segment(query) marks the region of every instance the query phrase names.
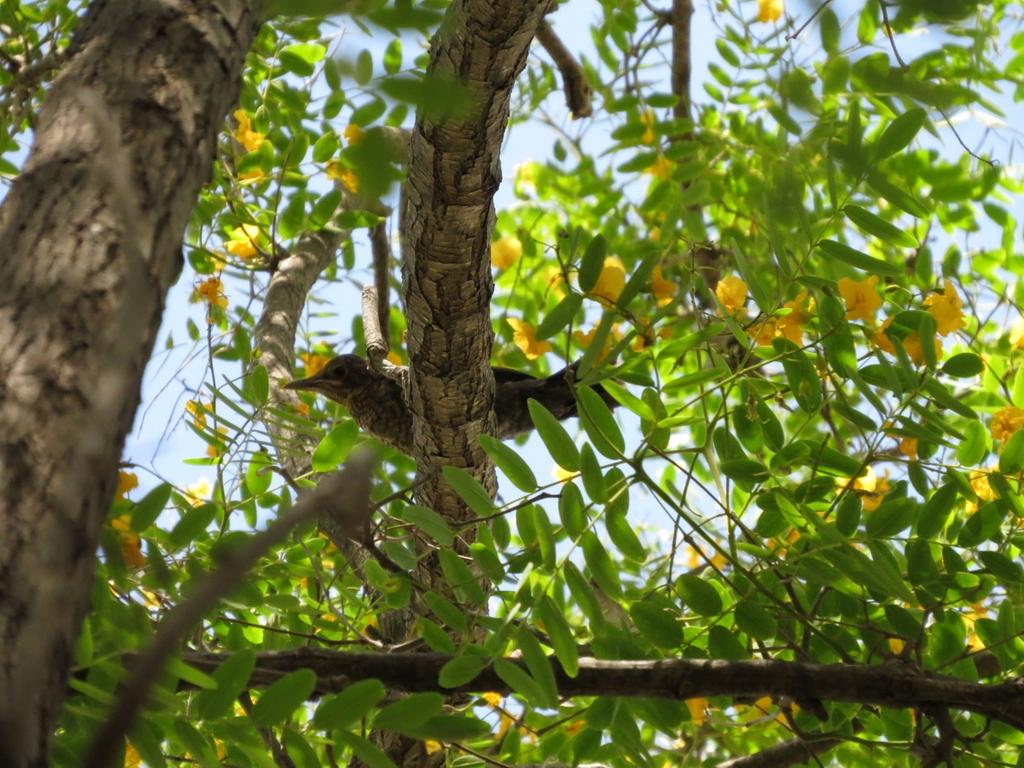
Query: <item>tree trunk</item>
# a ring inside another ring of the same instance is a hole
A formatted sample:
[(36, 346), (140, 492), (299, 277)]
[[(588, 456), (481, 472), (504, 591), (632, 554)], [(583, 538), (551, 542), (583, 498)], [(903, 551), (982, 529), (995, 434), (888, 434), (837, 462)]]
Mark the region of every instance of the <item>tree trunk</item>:
[(245, 0), (151, 2), (96, 0), (79, 25), (67, 63), (53, 85), (37, 123), (33, 151), (0, 210), (0, 489), (0, 750), (5, 767), (44, 766), (82, 619), (87, 611), (98, 538), (114, 490), (122, 445), (139, 401), (142, 372), (151, 351), (168, 290), (181, 270), (181, 236), (201, 185), (209, 177), (219, 128), (238, 91), (243, 61), (259, 22)]
[(417, 493), (422, 503), (457, 521), (470, 514), (457, 495), (441, 479), (440, 468), (447, 463), (466, 468), (493, 494), (496, 488), (493, 466), (477, 440), (481, 434), (494, 434), (493, 410), (494, 382), (490, 367), (492, 336), (489, 305), (493, 287), (489, 257), (490, 239), (495, 221), (493, 197), (501, 181), (500, 150), (508, 120), (510, 97), (541, 18), (549, 4), (547, 0), (506, 1), (464, 0), (452, 4), (432, 45), (428, 76), (469, 88), (471, 104), (466, 114), (442, 117), (421, 110), (412, 137), (404, 220), (409, 225), (403, 233), (403, 278), (406, 301), (410, 363), (409, 400), (413, 415), (414, 452), (423, 484)]

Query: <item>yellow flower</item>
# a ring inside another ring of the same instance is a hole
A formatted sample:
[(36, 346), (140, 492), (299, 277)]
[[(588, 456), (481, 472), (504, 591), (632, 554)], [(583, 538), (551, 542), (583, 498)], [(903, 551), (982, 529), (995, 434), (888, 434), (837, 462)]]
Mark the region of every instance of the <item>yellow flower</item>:
[(743, 311), (747, 298), (747, 284), (737, 276), (729, 275), (720, 280), (716, 286), (715, 293), (720, 303), (732, 314), (737, 314)]
[(645, 174), (649, 174), (663, 180), (669, 179), (673, 169), (673, 162), (664, 156), (659, 154), (657, 158), (652, 165), (648, 166), (644, 171)]
[(689, 711), (692, 721), (695, 725), (700, 726), (706, 722), (706, 711), (709, 705), (708, 699), (701, 697), (688, 699), (685, 702), (686, 706)]
[(659, 263), (653, 270), (651, 281), (651, 292), (654, 296), (658, 307), (669, 305), (673, 300), (678, 289), (676, 284), (664, 278), (661, 265)]
[(329, 361), (331, 357), (327, 355), (314, 353), (300, 353), (299, 357), (302, 362), (306, 372), (307, 377), (313, 376), (320, 372)]
[(810, 314), (814, 305), (814, 301), (809, 295), (807, 290), (803, 290), (791, 301), (784, 304), (784, 308), (791, 309), (789, 313), (779, 319), (779, 331), (787, 339), (798, 345), (803, 343), (803, 326), (810, 318)]
[(565, 297), (566, 293), (565, 288), (565, 277), (562, 271), (559, 267), (550, 266), (545, 269), (544, 278), (547, 285), (560, 299)]
[(224, 310), (227, 306), (227, 300), (221, 280), (217, 277), (210, 277), (195, 287), (191, 299), (193, 303), (201, 301), (205, 302), (208, 306), (209, 310), (207, 318), (209, 322), (212, 322), (211, 311), (215, 309)]
[[(925, 363), (920, 337), (917, 332), (912, 332), (902, 339), (902, 346), (912, 361), (919, 365)], [(892, 318), (887, 318), (880, 328), (872, 337), (872, 342), (885, 352), (895, 355), (895, 348), (892, 341), (888, 336), (886, 330), (892, 322)], [(942, 343), (937, 337), (934, 341), (937, 358), (942, 354)]]
[(239, 109), (234, 112), (234, 117), (238, 123), (238, 127), (235, 134), (236, 140), (249, 152), (259, 149), (265, 140), (264, 134), (252, 130), (250, 118), (244, 109)]
[[(603, 346), (596, 356), (596, 362), (600, 363), (607, 357), (611, 349), (613, 341), (621, 339), (621, 335), (616, 324), (606, 338)], [(573, 338), (581, 348), (586, 349), (593, 343), (597, 330), (596, 324), (591, 330), (585, 333), (579, 330), (573, 332)]]
[[(208, 443), (206, 451), (208, 457), (216, 459), (220, 456), (221, 452), (220, 448), (216, 445)], [(216, 430), (218, 437), (226, 437), (227, 433), (227, 429), (222, 426), (218, 426)]]
[(207, 478), (203, 477), (185, 488), (185, 497), (192, 506), (199, 506), (211, 497), (213, 489), (211, 483)]
[(1024, 426), (1024, 409), (1010, 406), (1001, 409), (994, 414), (992, 420), (990, 429), (993, 439), (1003, 442), (1007, 441), (1011, 435)]
[(514, 190), (517, 195), (521, 197), (527, 197), (531, 195), (535, 195), (537, 191), (536, 184), (537, 177), (541, 168), (539, 164), (533, 161), (528, 161), (516, 166), (514, 173)]
[(1016, 349), (1020, 349), (1024, 348), (1024, 316), (1019, 316), (1012, 324), (1009, 336), (1009, 341), (1011, 346)]
[(138, 768), (141, 764), (141, 757), (135, 747), (130, 742), (126, 744), (124, 759), (124, 764), (123, 768)]
[(945, 280), (943, 293), (933, 293), (925, 298), (924, 304), (937, 323), (937, 332), (944, 336), (963, 327), (965, 323), (962, 310), (962, 302), (950, 281)]
[(359, 189), (359, 180), (356, 174), (337, 160), (332, 160), (327, 163), (326, 168), (326, 172), (329, 177), (337, 181), (349, 192), (353, 194), (357, 193)]
[(905, 643), (903, 639), (895, 637), (888, 637), (888, 643), (891, 653), (896, 656), (900, 655), (905, 647)]
[(186, 410), (193, 418), (194, 425), (199, 429), (205, 428), (206, 424), (206, 410), (212, 410), (213, 406), (212, 402), (207, 404), (204, 411), (204, 405), (194, 400), (190, 400), (186, 402)]
[(841, 489), (851, 489), (861, 497), (865, 511), (874, 511), (880, 505), (883, 498), (891, 489), (888, 479), (888, 470), (883, 478), (877, 477), (872, 467), (868, 466), (857, 478), (848, 479), (836, 478), (836, 484)]
[(604, 261), (601, 272), (594, 287), (590, 290), (590, 295), (598, 299), (600, 303), (606, 306), (612, 306), (618, 299), (626, 285), (626, 270), (621, 260), (615, 256), (607, 256)]
[(259, 182), (266, 178), (264, 172), (258, 168), (254, 170), (245, 171), (238, 174), (238, 181), (244, 185), (254, 184)]
[(895, 348), (892, 342), (889, 338), (886, 332), (887, 328), (891, 325), (893, 317), (888, 317), (881, 326), (873, 335), (871, 341), (882, 350), (890, 354), (895, 354)]
[(395, 365), (403, 365), (404, 361), (399, 353), (393, 349), (391, 351), (390, 349), (385, 359)]
[(756, 345), (761, 346), (770, 346), (773, 339), (781, 333), (777, 319), (773, 318), (766, 318), (754, 326), (752, 334)]
[(499, 726), (496, 735), (497, 740), (501, 741), (506, 735), (515, 721), (507, 712), (502, 712), (500, 717)]
[(225, 247), (228, 252), (243, 260), (251, 259), (257, 252), (257, 245), (260, 235), (260, 228), (253, 224), (245, 224), (240, 227), (235, 228), (231, 233), (230, 239)]
[(906, 437), (901, 439), (898, 447), (901, 452), (909, 458), (915, 460), (918, 458), (918, 439)]
[[(903, 346), (912, 361), (920, 365), (924, 364), (925, 360), (919, 334), (917, 332), (913, 332), (903, 339)], [(936, 356), (941, 356), (942, 352), (942, 348), (941, 341), (937, 337), (934, 341), (935, 344)]]
[(758, 21), (765, 23), (777, 21), (782, 15), (784, 8), (783, 0), (758, 0)]
[(343, 130), (343, 135), (349, 145), (355, 145), (361, 142), (365, 136), (365, 131), (359, 126), (354, 124), (350, 124)]
[(501, 704), (503, 699), (502, 695), (496, 692), (486, 692), (481, 694), (481, 698), (492, 708), (498, 708)]
[(308, 417), (310, 412), (310, 406), (304, 402), (300, 401), (295, 407), (296, 412), (303, 417)]
[(115, 499), (119, 500), (124, 498), (130, 491), (138, 487), (139, 483), (137, 475), (131, 472), (118, 471), (118, 482), (115, 495)]
[(565, 483), (579, 476), (580, 472), (573, 472), (565, 469), (556, 463), (553, 468), (553, 472), (552, 472), (554, 479), (560, 483)]
[(534, 326), (517, 318), (510, 318), (506, 320), (513, 330), (513, 342), (524, 354), (529, 359), (535, 359), (552, 350), (552, 346), (549, 342), (536, 339)]
[(504, 270), (511, 266), (522, 256), (523, 250), (522, 242), (516, 237), (506, 235), (491, 244), (490, 256), (492, 265), (498, 269)]
[(442, 747), (441, 743), (435, 740), (431, 739), (424, 740), (424, 748), (427, 754), (430, 755), (441, 751)]
[(641, 142), (652, 146), (656, 140), (656, 135), (654, 131), (655, 116), (653, 110), (647, 109), (641, 114), (640, 119), (645, 128), (644, 132), (641, 138)]
[(577, 719), (572, 721), (566, 725), (564, 732), (568, 735), (572, 736), (582, 730), (585, 724), (585, 721), (581, 719)]
[(847, 318), (853, 320), (862, 320), (869, 323), (873, 323), (877, 310), (881, 307), (882, 301), (876, 287), (879, 279), (877, 275), (872, 275), (859, 282), (845, 277), (838, 280), (838, 288), (847, 308)]

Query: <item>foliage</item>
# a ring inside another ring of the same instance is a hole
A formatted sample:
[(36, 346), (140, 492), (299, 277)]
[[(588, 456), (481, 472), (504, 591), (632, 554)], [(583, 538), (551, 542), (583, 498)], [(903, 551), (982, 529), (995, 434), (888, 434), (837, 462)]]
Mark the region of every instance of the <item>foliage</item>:
[[(961, 150), (954, 133), (1020, 102), (1024, 37), (1012, 2), (901, 3), (890, 20), (904, 65), (896, 59), (876, 0), (827, 6), (813, 19), (758, 20), (758, 2), (715, 4), (714, 53), (691, 119), (678, 110), (665, 63), (672, 28), (643, 3), (603, 1), (591, 31), (596, 58), (584, 60), (599, 117), (566, 127), (556, 71), (536, 52), (519, 83), (511, 130), (542, 126), (554, 137), (549, 159), (520, 164), (509, 179), (515, 199), (497, 214), (493, 316), (496, 362), (540, 375), (580, 358), (580, 431), (533, 407), (545, 465), (493, 439), (483, 445), (507, 478), (495, 503), (467, 476), (449, 478), (482, 520), (464, 531), (404, 498), (388, 503), (379, 518), (383, 553), (408, 573), (436, 551), (451, 592), (427, 591), (371, 560), (356, 570), (314, 529), (299, 530), (190, 638), (193, 646), (233, 654), (210, 676), (177, 660), (127, 746), (126, 763), (273, 765), (264, 727), (300, 767), (328, 764), (327, 752), (389, 766), (367, 737), (374, 725), (425, 739), (459, 765), (482, 765), (476, 751), (505, 764), (552, 760), (663, 766), (755, 753), (802, 733), (836, 737), (836, 764), (909, 763), (913, 747), (941, 734), (933, 713), (836, 701), (610, 698), (559, 699), (552, 664), (574, 677), (581, 650), (603, 659), (753, 659), (911, 665), (976, 682), (1019, 676), (1024, 652), (1021, 473), (1024, 468), (1024, 298), (1013, 205), (1019, 190), (1013, 168)], [(207, 346), (214, 369), (183, 420), (205, 443), (217, 480), (205, 489), (160, 482), (143, 494), (124, 484), (111, 511), (94, 592), (56, 745), (56, 765), (73, 765), (123, 674), (120, 654), (145, 642), (159, 619), (240, 537), (294, 501), (261, 423), (275, 420), (316, 439), (315, 469), (336, 468), (361, 437), (341, 407), (309, 397), (293, 412), (271, 406), (266, 370), (252, 364), (254, 326), (268, 271), (302, 233), (338, 224), (358, 232), (379, 222), (404, 171), (380, 127), (409, 126), (416, 108), (458, 115), (467, 95), (450, 84), (424, 82), (418, 34), (434, 30), (442, 3), (425, 3), (409, 18), (382, 6), (344, 23), (372, 26), (375, 45), (351, 58), (337, 19), (276, 18), (264, 26), (249, 57), (238, 110), (225, 124), (214, 178), (197, 204), (184, 247), (197, 306), (193, 318), (170, 317), (171, 334)], [(295, 672), (237, 705), (257, 652), (307, 645), (375, 647), (379, 616), (409, 604), (421, 613), (415, 632), (425, 647), (457, 656), (442, 672), (442, 687), (471, 680), (494, 660), (520, 653), (524, 666), (495, 661), (495, 671), (513, 690), (445, 704), (437, 693), (392, 700), (378, 682), (363, 682), (311, 705), (312, 673)], [(323, 331), (334, 316), (329, 297), (346, 279), (369, 280), (368, 262), (349, 239), (318, 285), (296, 368), (309, 375), (333, 353), (361, 348), (361, 320), (346, 333)], [(5, 58), (40, 57), (63, 40), (71, 10), (60, 4), (7, 3), (0, 23), (21, 31), (0, 43)], [(956, 765), (1014, 763), (1024, 738), (1006, 725), (954, 710)], [(28, 112), (9, 101), (0, 138), (0, 172), (14, 173), (15, 139), (31, 126)], [(408, 457), (391, 455), (379, 475), (377, 499), (410, 486), (416, 468)], [(393, 306), (388, 330), (401, 358), (402, 316)], [(592, 388), (600, 381), (622, 405), (614, 415)], [(997, 141), (1009, 141), (1009, 129), (993, 118)]]

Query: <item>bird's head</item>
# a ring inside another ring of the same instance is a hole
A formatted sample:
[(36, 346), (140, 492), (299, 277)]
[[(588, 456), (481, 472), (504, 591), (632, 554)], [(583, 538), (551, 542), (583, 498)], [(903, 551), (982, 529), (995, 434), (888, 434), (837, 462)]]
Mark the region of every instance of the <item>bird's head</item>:
[(313, 391), (323, 394), (337, 402), (348, 405), (351, 395), (372, 381), (372, 375), (365, 360), (357, 355), (345, 354), (333, 358), (318, 372), (312, 376), (295, 380), (285, 385), (285, 389)]

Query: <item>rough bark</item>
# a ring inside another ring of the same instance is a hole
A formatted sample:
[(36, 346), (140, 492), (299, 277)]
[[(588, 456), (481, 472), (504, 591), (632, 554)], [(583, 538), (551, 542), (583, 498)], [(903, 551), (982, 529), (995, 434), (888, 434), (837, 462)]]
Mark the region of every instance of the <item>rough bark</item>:
[[(893, 707), (945, 707), (972, 711), (1024, 730), (1024, 681), (1015, 679), (999, 684), (979, 684), (944, 675), (926, 673), (908, 665), (820, 664), (774, 660), (731, 661), (678, 659), (614, 661), (580, 657), (578, 676), (570, 678), (552, 658), (552, 666), (559, 692), (564, 697), (591, 696), (633, 696), (678, 699), (719, 696), (754, 698), (765, 696), (852, 702)], [(435, 653), (349, 653), (323, 649), (306, 648), (259, 654), (251, 685), (267, 685), (296, 668), (311, 668), (319, 678), (315, 696), (335, 692), (359, 679), (376, 678), (392, 689), (413, 692), (440, 690), (437, 673), (452, 656)], [(512, 692), (509, 686), (489, 666), (471, 682), (445, 692)], [(223, 654), (189, 653), (182, 658), (204, 670), (213, 669), (227, 657)]]
[(115, 487), (121, 449), (139, 400), (141, 379), (159, 324), (167, 291), (181, 270), (181, 237), (201, 184), (209, 177), (218, 130), (238, 91), (243, 60), (258, 25), (249, 1), (229, 0), (218, 2), (97, 0), (80, 23), (66, 64), (52, 87), (39, 118), (32, 153), (0, 210), (0, 369), (0, 551), (0, 753), (11, 768), (47, 765), (50, 737), (64, 694), (74, 645), (87, 609), (99, 533)]
[(479, 434), (494, 434), (494, 381), (490, 369), (491, 344), (490, 303), (493, 285), (489, 261), (490, 238), (495, 222), (493, 197), (501, 181), (500, 148), (508, 120), (511, 93), (549, 0), (458, 0), (451, 5), (432, 46), (428, 77), (457, 81), (470, 89), (473, 104), (466, 115), (442, 117), (421, 111), (413, 133), (403, 221), (403, 274), (408, 326), (407, 342), (410, 358), (409, 401), (414, 417), (413, 438), (420, 479), (420, 501), (452, 519), (467, 519), (470, 511), (441, 479), (440, 468), (447, 463), (465, 468), (493, 493), (496, 486), (493, 466), (478, 443)]

